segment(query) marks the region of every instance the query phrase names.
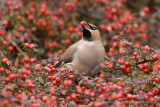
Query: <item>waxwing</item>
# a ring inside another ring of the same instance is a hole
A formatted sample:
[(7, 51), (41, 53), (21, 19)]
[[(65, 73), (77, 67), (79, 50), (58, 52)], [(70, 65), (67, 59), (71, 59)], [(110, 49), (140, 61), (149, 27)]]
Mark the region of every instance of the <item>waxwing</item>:
[(78, 72), (74, 72), (74, 81), (77, 81), (81, 74), (85, 76), (89, 76), (93, 77), (97, 75), (99, 73), (100, 69), (100, 63), (104, 61), (105, 54), (105, 50), (101, 40), (100, 34), (98, 29), (95, 25), (86, 23), (87, 22), (83, 21), (80, 23), (83, 29), (83, 34), (82, 39), (72, 45), (65, 51), (63, 55), (61, 55), (59, 60), (55, 67), (59, 67), (60, 66), (62, 62), (72, 65), (72, 68), (75, 69), (73, 70)]

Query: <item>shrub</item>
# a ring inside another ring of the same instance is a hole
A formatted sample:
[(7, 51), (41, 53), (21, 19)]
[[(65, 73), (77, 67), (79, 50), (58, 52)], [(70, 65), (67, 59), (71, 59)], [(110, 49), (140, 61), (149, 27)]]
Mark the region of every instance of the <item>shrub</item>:
[[(87, 105), (92, 107), (97, 106), (104, 106), (117, 107), (129, 105), (139, 106), (140, 105), (150, 105), (154, 106), (159, 105), (159, 87), (160, 80), (159, 72), (160, 68), (159, 61), (160, 57), (158, 48), (160, 45), (159, 39), (160, 31), (160, 22), (159, 12), (160, 7), (150, 9), (147, 5), (145, 6), (139, 3), (139, 7), (134, 7), (130, 10), (131, 1), (123, 0), (87, 0), (82, 1), (74, 0), (69, 1), (63, 0), (62, 1), (54, 0), (43, 1), (37, 0), (7, 0), (3, 1), (0, 1), (1, 10), (0, 17), (0, 84), (0, 106), (30, 106), (34, 107), (43, 106), (83, 106)], [(105, 62), (101, 63), (101, 67), (102, 69), (100, 73), (97, 77), (93, 78), (81, 75), (82, 78), (77, 85), (73, 84), (74, 73), (75, 71), (64, 65), (63, 69), (56, 69), (54, 66), (56, 63), (59, 56), (72, 44), (79, 40), (82, 35), (80, 24), (81, 20), (85, 20), (90, 23), (97, 25), (101, 33), (102, 40), (106, 50), (106, 55)]]

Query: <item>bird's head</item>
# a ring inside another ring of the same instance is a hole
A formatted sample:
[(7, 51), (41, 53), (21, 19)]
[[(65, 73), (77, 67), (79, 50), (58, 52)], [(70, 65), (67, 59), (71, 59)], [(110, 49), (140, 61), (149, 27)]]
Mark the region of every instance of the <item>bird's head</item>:
[(100, 40), (101, 38), (100, 39), (100, 34), (98, 29), (95, 25), (87, 23), (84, 21), (83, 21), (80, 23), (83, 28), (83, 37), (81, 37), (85, 40), (92, 41), (96, 40)]

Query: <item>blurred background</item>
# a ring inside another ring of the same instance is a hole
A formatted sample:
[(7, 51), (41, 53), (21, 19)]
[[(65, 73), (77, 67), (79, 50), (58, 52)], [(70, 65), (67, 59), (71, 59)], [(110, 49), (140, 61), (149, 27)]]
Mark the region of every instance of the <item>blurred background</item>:
[[(31, 107), (48, 106), (50, 107), (55, 105), (63, 107), (77, 104), (93, 106), (100, 106), (115, 107), (122, 107), (120, 101), (126, 106), (126, 101), (128, 105), (133, 103), (135, 107), (139, 104), (147, 103), (143, 101), (147, 101), (151, 106), (159, 105), (160, 79), (159, 73), (160, 69), (160, 64), (155, 65), (160, 57), (158, 53), (154, 50), (160, 49), (160, 0), (0, 0), (0, 106), (8, 107), (13, 106), (19, 107), (21, 106), (33, 106)], [(55, 60), (71, 45), (81, 39), (82, 33), (81, 20), (96, 25), (99, 29), (106, 52), (105, 62), (100, 64), (102, 69), (100, 74), (93, 79), (87, 76), (83, 77), (77, 86), (73, 85), (72, 80), (74, 77), (74, 69), (58, 69), (54, 68)]]
[[(0, 0), (1, 13), (0, 40), (0, 49), (8, 55), (11, 59), (15, 60), (18, 55), (18, 51), (19, 50), (15, 49), (14, 43), (22, 48), (25, 43), (29, 43), (33, 45), (34, 48), (38, 46), (38, 50), (32, 55), (36, 55), (37, 58), (46, 58), (52, 56), (58, 56), (62, 54), (69, 46), (80, 39), (82, 35), (82, 29), (79, 23), (83, 20), (89, 23), (95, 24), (99, 28), (102, 38), (104, 44), (107, 52), (109, 52), (109, 47), (114, 44), (111, 40), (114, 35), (121, 35), (122, 33), (122, 38), (126, 39), (131, 42), (137, 47), (143, 46), (147, 44), (152, 47), (158, 49), (160, 46), (160, 0), (60, 0), (62, 1), (56, 0)], [(23, 49), (24, 53), (27, 50)]]

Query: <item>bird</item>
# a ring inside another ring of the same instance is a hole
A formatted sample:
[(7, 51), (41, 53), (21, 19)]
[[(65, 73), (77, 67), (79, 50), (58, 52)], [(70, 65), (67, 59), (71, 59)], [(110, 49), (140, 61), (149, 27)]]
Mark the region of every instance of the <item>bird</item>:
[(80, 76), (81, 73), (83, 76), (87, 76), (94, 77), (100, 72), (100, 63), (104, 61), (105, 55), (105, 49), (102, 43), (102, 42), (99, 30), (98, 29), (95, 25), (88, 23), (84, 21), (81, 21), (80, 24), (81, 25), (83, 29), (82, 38), (77, 42), (70, 46), (60, 57), (56, 65), (55, 64), (55, 68), (59, 67), (62, 63), (69, 64), (71, 64), (73, 69), (78, 72), (75, 72), (74, 75), (74, 82), (79, 80)]

